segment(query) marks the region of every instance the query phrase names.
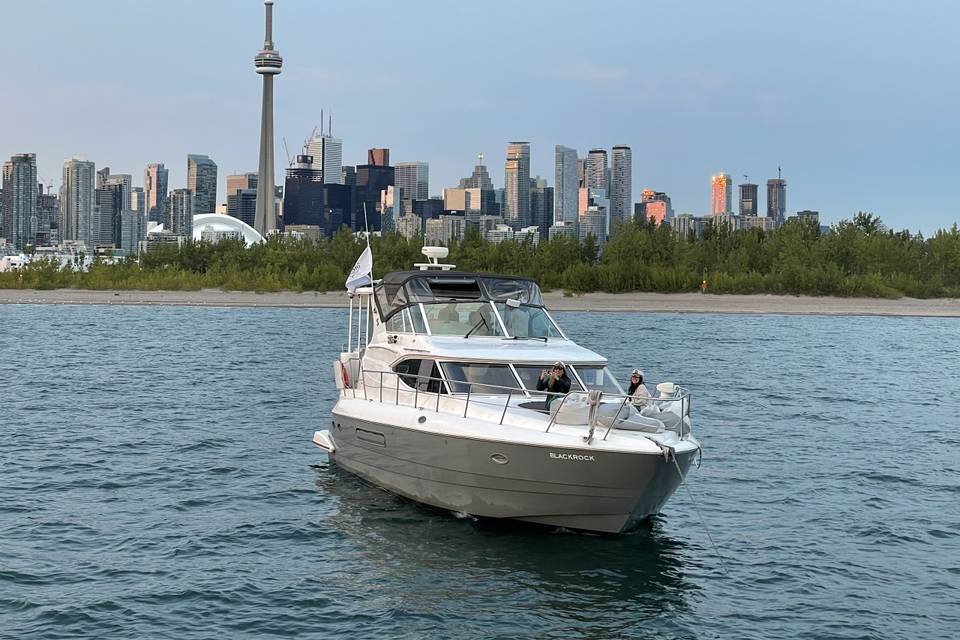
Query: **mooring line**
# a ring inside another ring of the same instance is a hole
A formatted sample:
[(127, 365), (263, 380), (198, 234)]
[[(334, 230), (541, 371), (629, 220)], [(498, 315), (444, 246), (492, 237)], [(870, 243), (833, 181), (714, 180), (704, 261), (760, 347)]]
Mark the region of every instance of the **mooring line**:
[(675, 466), (681, 479), (681, 483), (685, 488), (698, 516), (708, 538), (714, 550), (720, 561), (723, 572), (726, 577), (730, 577), (724, 557), (720, 552), (708, 528), (697, 503), (691, 491), (679, 466), (676, 455), (674, 453), (672, 457)]

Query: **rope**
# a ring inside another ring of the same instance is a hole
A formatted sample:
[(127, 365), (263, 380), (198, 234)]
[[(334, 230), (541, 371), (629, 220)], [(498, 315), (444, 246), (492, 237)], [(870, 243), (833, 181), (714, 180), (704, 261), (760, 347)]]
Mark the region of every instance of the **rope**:
[(676, 455), (672, 456), (675, 466), (681, 479), (681, 483), (685, 488), (690, 499), (693, 504), (702, 525), (715, 553), (720, 561), (721, 567), (725, 576), (729, 578), (729, 574), (724, 557), (720, 552), (706, 524), (698, 505), (695, 500), (691, 491), (685, 480), (684, 476), (679, 466)]

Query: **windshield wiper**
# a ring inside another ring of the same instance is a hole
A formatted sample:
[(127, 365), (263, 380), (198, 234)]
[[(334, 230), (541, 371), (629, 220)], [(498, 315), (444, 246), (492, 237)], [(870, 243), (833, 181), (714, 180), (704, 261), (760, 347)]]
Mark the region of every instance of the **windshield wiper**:
[(544, 336), (514, 336), (505, 339), (512, 340), (543, 340), (545, 343), (548, 342), (548, 338)]
[(481, 325), (489, 327), (484, 317), (481, 316), (480, 320), (464, 335), (465, 339), (470, 337), (475, 331), (479, 329)]

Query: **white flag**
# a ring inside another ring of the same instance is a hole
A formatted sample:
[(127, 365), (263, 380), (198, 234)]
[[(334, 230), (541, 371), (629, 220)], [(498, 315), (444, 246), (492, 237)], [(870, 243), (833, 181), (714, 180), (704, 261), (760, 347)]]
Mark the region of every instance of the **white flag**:
[(372, 254), (369, 244), (361, 254), (347, 278), (346, 283), (346, 287), (352, 294), (358, 287), (372, 283), (371, 279), (373, 262)]

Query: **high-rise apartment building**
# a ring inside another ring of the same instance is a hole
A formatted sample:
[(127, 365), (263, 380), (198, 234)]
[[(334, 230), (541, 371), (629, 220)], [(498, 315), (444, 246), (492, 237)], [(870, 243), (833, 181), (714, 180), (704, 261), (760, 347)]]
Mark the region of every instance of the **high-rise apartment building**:
[(59, 197), (52, 193), (44, 193), (42, 184), (38, 192), (37, 205), (37, 214), (38, 222), (37, 229), (36, 246), (51, 246), (59, 243), (59, 228), (60, 210)]
[(612, 148), (609, 192), (610, 206), (610, 221), (611, 227), (619, 221), (624, 221), (630, 218), (632, 213), (632, 149), (626, 145), (617, 145)]
[(547, 238), (550, 228), (553, 224), (554, 204), (555, 192), (553, 187), (548, 186), (547, 181), (539, 176), (530, 180), (530, 194), (531, 226), (538, 227), (539, 237)]
[(38, 189), (36, 155), (32, 153), (14, 154), (9, 161), (4, 163), (2, 171), (3, 205), (3, 215), (0, 221), (1, 235), (18, 250), (22, 250), (28, 245), (36, 246), (36, 239), (38, 223), (37, 209)]
[(577, 152), (573, 148), (557, 145), (555, 149), (554, 222), (577, 222), (579, 217), (578, 212), (578, 192), (580, 180), (579, 176)]
[(786, 208), (786, 188), (787, 184), (785, 179), (783, 179), (778, 167), (778, 178), (767, 180), (767, 216), (775, 220), (777, 226), (781, 226), (785, 218)]
[(306, 154), (313, 157), (313, 168), (323, 172), (323, 182), (327, 184), (343, 184), (342, 167), (342, 140), (334, 137), (327, 132), (312, 138), (306, 144)]
[(400, 189), (401, 199), (425, 200), (429, 198), (429, 167), (427, 162), (399, 162), (395, 164), (395, 185)]
[(711, 177), (711, 212), (713, 216), (732, 213), (732, 181), (730, 175), (722, 173)]
[(634, 215), (646, 221), (651, 224), (660, 225), (669, 222), (673, 217), (673, 213), (670, 196), (663, 192), (657, 192), (651, 189), (646, 189), (642, 192), (640, 202), (636, 203), (634, 210)]
[(194, 211), (199, 214), (215, 212), (217, 203), (217, 177), (218, 169), (216, 163), (206, 155), (190, 154), (187, 157), (187, 188), (194, 193)]
[(95, 189), (95, 207), (91, 225), (91, 240), (95, 246), (100, 245), (112, 245), (116, 247), (121, 247), (121, 228), (122, 224), (121, 215), (125, 208), (123, 202), (124, 187), (122, 183), (114, 184), (104, 181), (99, 189)]
[(588, 153), (584, 165), (584, 187), (590, 189), (602, 189), (608, 192), (608, 185), (607, 181), (608, 171), (607, 153), (605, 149), (591, 149)]
[(172, 234), (192, 238), (193, 233), (194, 197), (191, 189), (177, 189), (170, 192), (168, 199), (165, 223), (165, 230)]
[(753, 217), (758, 216), (758, 184), (745, 182), (739, 185), (739, 215)]
[(146, 203), (148, 220), (160, 223), (164, 221), (166, 208), (165, 203), (168, 191), (168, 171), (161, 162), (147, 165), (144, 177), (144, 189), (146, 196)]
[(61, 206), (60, 237), (61, 242), (72, 241), (86, 245), (88, 250), (92, 250), (91, 237), (91, 225), (95, 204), (95, 167), (94, 162), (75, 157), (65, 161), (63, 165), (62, 181), (60, 202)]
[(505, 166), (505, 178), (503, 212), (504, 222), (517, 230), (529, 226), (530, 222), (530, 146), (528, 142), (509, 142), (507, 149), (507, 154)]

